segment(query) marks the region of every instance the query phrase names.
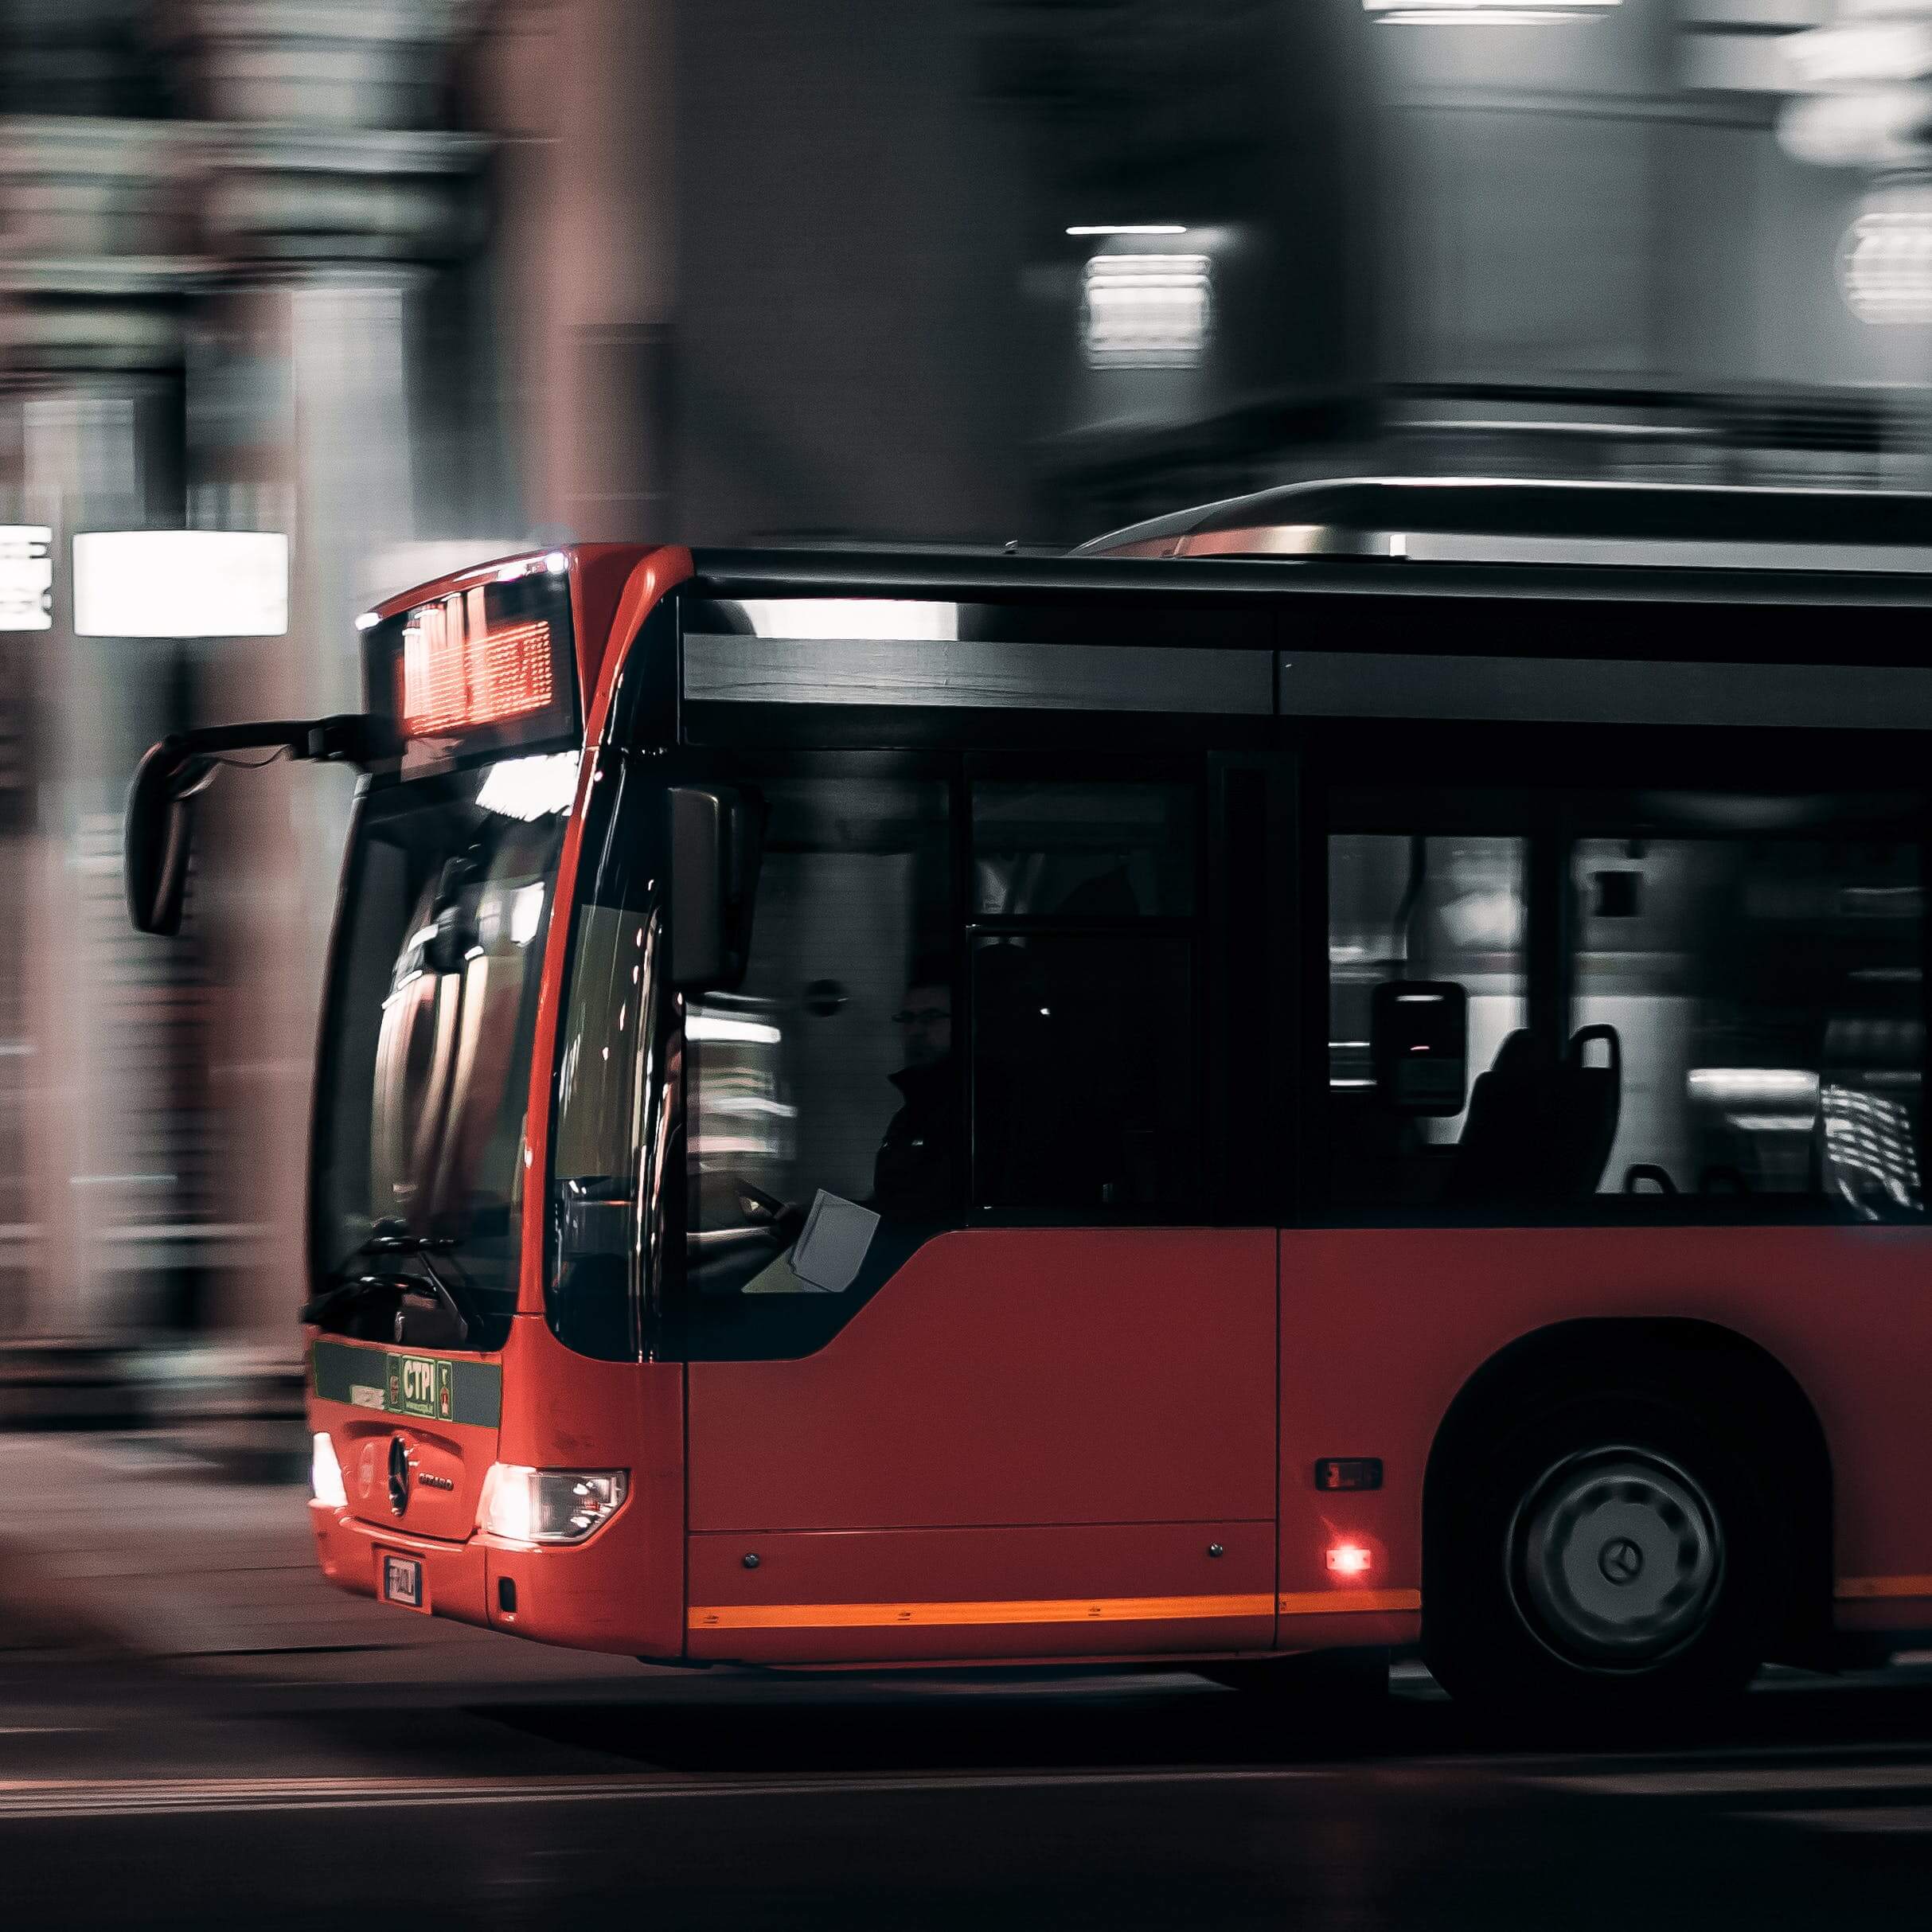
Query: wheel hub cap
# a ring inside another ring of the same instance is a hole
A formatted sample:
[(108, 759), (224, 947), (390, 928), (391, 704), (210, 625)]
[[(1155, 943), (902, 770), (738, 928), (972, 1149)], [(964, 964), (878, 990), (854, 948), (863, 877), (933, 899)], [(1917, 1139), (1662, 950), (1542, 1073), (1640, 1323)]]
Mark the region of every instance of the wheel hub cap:
[(1532, 1487), (1512, 1526), (1509, 1576), (1516, 1606), (1542, 1641), (1571, 1661), (1607, 1668), (1640, 1666), (1684, 1645), (1705, 1626), (1715, 1604), (1723, 1569), (1723, 1546), (1717, 1516), (1704, 1490), (1689, 1474), (1650, 1451), (1618, 1447), (1571, 1458), (1551, 1469)]

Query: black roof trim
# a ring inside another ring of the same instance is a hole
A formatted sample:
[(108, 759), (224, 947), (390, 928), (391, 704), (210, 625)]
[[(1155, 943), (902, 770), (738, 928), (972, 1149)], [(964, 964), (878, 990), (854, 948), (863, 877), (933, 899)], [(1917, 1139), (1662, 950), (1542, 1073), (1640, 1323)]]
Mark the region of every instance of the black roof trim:
[(1672, 566), (1575, 567), (1448, 563), (1339, 556), (1149, 559), (1085, 555), (1044, 557), (964, 551), (907, 554), (891, 551), (696, 549), (688, 592), (718, 599), (878, 595), (958, 600), (1110, 595), (1155, 599), (1290, 599), (1303, 593), (1389, 597), (1504, 597), (1578, 601), (1914, 608), (1932, 607), (1932, 578), (1893, 573), (1699, 570)]
[(1932, 546), (1932, 493), (1838, 488), (1500, 478), (1384, 476), (1333, 478), (1291, 483), (1198, 506), (1114, 531), (1079, 548), (1090, 554), (1135, 541), (1254, 527), (1320, 525), (1351, 533), (1427, 530), (1442, 533), (1513, 535)]

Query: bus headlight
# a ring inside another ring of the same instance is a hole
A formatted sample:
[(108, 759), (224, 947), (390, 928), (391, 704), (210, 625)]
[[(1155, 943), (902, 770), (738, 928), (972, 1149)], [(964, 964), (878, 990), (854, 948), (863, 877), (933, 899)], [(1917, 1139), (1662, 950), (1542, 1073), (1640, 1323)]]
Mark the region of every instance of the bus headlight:
[(332, 1509), (346, 1509), (347, 1501), (342, 1473), (330, 1435), (326, 1430), (314, 1433), (312, 1445), (311, 1473), (312, 1491), (314, 1501)]
[(544, 1471), (520, 1466), (493, 1464), (486, 1478), (478, 1511), (479, 1528), (503, 1540), (528, 1544), (568, 1544), (582, 1541), (617, 1511), (626, 1493), (626, 1471)]

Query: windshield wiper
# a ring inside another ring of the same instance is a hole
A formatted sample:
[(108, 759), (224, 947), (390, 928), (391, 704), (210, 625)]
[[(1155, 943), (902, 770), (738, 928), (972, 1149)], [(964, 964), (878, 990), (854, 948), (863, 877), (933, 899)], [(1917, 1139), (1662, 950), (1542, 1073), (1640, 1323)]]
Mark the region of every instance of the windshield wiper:
[(455, 1321), (462, 1344), (482, 1333), (485, 1325), (468, 1282), (457, 1267), (454, 1282), (445, 1278), (429, 1257), (451, 1255), (456, 1245), (453, 1239), (413, 1234), (400, 1219), (389, 1218), (378, 1221), (369, 1237), (349, 1258), (409, 1256), (421, 1263), (422, 1275), (367, 1274), (338, 1282), (302, 1307), (300, 1319), (305, 1323), (316, 1323), (347, 1301), (373, 1287), (409, 1289), (427, 1286)]

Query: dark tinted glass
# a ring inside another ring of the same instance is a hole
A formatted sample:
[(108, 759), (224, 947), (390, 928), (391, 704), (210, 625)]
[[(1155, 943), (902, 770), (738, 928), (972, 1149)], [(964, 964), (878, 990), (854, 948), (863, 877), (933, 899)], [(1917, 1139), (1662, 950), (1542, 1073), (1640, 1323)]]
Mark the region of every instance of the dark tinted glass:
[(1194, 910), (1194, 840), (1193, 793), (1184, 785), (986, 782), (973, 787), (974, 911), (978, 918), (1186, 916)]
[[(370, 1258), (366, 1244), (382, 1228), (397, 1236), (446, 1243), (482, 1325), (470, 1346), (501, 1347), (516, 1302), (530, 1056), (551, 894), (577, 764), (574, 754), (511, 760), (459, 775), (372, 790), (359, 818), (323, 1052), (314, 1161), (313, 1234), (318, 1289), (337, 1286), (372, 1270), (408, 1277), (420, 1270)], [(323, 1325), (391, 1340), (393, 1309), (377, 1295), (341, 1296)]]
[(1095, 1213), (1175, 1209), (1196, 1196), (1194, 1045), (1189, 941), (1114, 934), (979, 939), (973, 953), (974, 1170), (978, 1205)]
[(866, 1235), (875, 1223), (934, 1224), (957, 1218), (963, 1190), (958, 1079), (953, 1044), (946, 786), (943, 783), (828, 779), (771, 783), (757, 789), (768, 810), (747, 972), (735, 992), (693, 996), (685, 1018), (690, 1219), (687, 1278), (701, 1297), (844, 1292), (862, 1278), (823, 1258), (886, 1251)]
[(1812, 1196), (1873, 1218), (1921, 1207), (1917, 1146), (1923, 1040), (1921, 998), (1922, 900), (1917, 849), (1907, 844), (1808, 839), (1642, 838), (1581, 841), (1573, 858), (1577, 905), (1576, 1021), (1613, 1030), (1622, 1046), (1622, 1110), (1601, 1187), (1735, 1197)]

